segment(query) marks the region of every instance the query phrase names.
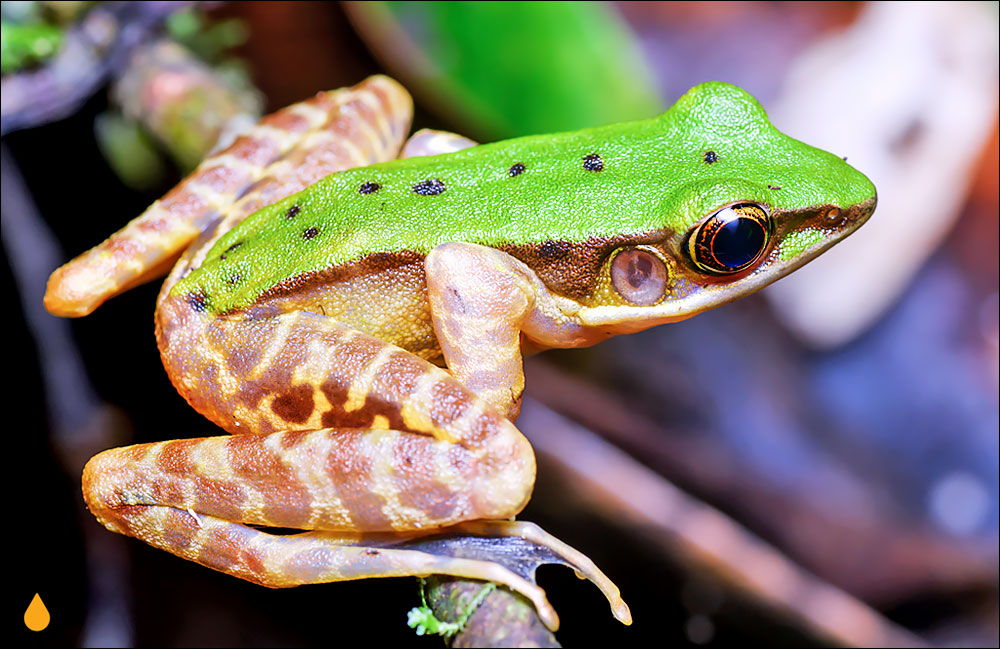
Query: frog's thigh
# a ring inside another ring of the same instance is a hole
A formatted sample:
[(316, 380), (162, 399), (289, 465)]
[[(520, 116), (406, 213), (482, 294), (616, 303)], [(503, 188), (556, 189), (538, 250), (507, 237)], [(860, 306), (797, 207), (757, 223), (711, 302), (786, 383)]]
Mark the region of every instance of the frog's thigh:
[[(248, 206), (262, 207), (292, 193), (330, 173), (351, 166), (385, 160), (396, 153), (412, 117), (412, 100), (401, 85), (383, 76), (373, 76), (352, 88), (322, 93), (263, 118), (225, 150), (208, 156), (191, 175), (109, 239), (55, 271), (50, 278), (44, 303), (52, 314), (73, 317), (85, 316), (109, 298), (166, 273), (189, 244), (221, 214), (229, 219), (256, 211)], [(344, 149), (356, 152), (354, 159), (336, 154)], [(304, 163), (291, 174), (285, 170), (297, 161)]]
[(534, 285), (527, 275), (530, 271), (519, 261), (499, 250), (473, 244), (452, 242), (436, 246), (425, 259), (428, 295), (434, 329), (449, 369), (463, 384), (513, 420), (519, 412), (524, 383), (521, 348), (521, 330), (523, 322), (534, 306)]
[[(265, 433), (285, 429), (300, 429), (268, 440), (259, 450), (244, 434), (221, 442), (225, 448), (210, 446), (175, 452), (184, 458), (196, 453), (212, 459), (206, 467), (237, 471), (233, 480), (241, 487), (257, 479), (283, 503), (337, 502), (341, 491), (348, 493), (349, 527), (337, 518), (321, 525), (295, 519), (267, 524), (308, 529), (383, 531), (442, 526), (477, 518), (506, 518), (518, 513), (528, 500), (535, 477), (534, 455), (529, 443), (513, 424), (448, 372), (393, 345), (344, 326), (333, 319), (307, 312), (285, 313), (270, 318), (206, 317), (181, 297), (164, 300), (158, 312), (159, 340), (173, 381), (193, 406), (229, 430)], [(401, 517), (397, 523), (391, 501), (372, 510), (367, 507), (394, 488), (403, 499), (426, 499), (429, 518)], [(281, 488), (300, 481), (312, 491), (282, 493)], [(142, 475), (152, 476), (163, 467), (149, 461)], [(181, 470), (202, 470), (197, 461), (192, 468), (179, 463)]]

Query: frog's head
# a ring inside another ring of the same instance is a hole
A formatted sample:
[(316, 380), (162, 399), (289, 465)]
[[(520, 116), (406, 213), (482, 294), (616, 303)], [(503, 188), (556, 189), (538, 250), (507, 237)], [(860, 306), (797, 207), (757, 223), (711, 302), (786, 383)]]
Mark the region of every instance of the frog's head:
[(763, 109), (751, 95), (732, 85), (712, 81), (693, 88), (656, 122), (670, 144), (662, 154), (672, 158), (667, 166), (670, 176), (650, 179), (666, 188), (658, 216), (665, 226), (645, 242), (618, 247), (605, 260), (593, 292), (576, 314), (583, 323), (618, 333), (641, 330), (660, 323), (680, 320), (754, 292), (798, 268), (852, 233), (868, 219), (876, 207), (876, 190), (870, 181), (841, 158), (788, 137), (773, 127)]

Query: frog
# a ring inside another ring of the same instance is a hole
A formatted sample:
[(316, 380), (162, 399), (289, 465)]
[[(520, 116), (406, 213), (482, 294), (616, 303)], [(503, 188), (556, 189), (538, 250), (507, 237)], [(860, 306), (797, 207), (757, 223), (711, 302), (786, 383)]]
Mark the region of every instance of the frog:
[[(682, 320), (755, 292), (801, 266), (855, 231), (873, 214), (877, 199), (873, 183), (841, 158), (778, 132), (752, 95), (723, 81), (698, 84), (661, 115), (645, 120), (483, 144), (447, 132), (422, 130), (407, 139), (414, 104), (403, 86), (385, 76), (374, 76), (351, 88), (326, 92), (267, 116), (228, 147), (207, 157), (190, 176), (114, 236), (52, 273), (44, 301), (50, 313), (70, 317), (86, 316), (105, 300), (170, 271), (157, 299), (155, 333), (163, 363), (174, 386), (191, 406), (231, 435), (162, 441), (106, 450), (89, 460), (81, 476), (85, 503), (104, 526), (195, 562), (265, 586), (282, 587), (365, 578), (440, 574), (501, 584), (528, 597), (549, 629), (558, 629), (558, 616), (538, 585), (494, 560), (441, 555), (406, 547), (405, 541), (449, 534), (522, 539), (552, 552), (603, 591), (617, 620), (632, 623), (619, 589), (587, 556), (529, 522), (515, 520), (530, 498), (537, 472), (533, 448), (515, 424), (524, 390), (523, 357), (546, 349), (586, 347), (613, 336)], [(272, 535), (268, 527), (302, 532)]]

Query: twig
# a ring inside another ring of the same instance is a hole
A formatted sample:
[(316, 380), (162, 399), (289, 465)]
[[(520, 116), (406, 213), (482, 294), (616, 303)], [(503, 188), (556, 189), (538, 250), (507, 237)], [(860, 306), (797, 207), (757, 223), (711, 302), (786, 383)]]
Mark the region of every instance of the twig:
[[(451, 647), (499, 647), (504, 646), (559, 647), (556, 637), (540, 622), (533, 606), (528, 600), (501, 587), (496, 587), (469, 615), (464, 628), (452, 637), (450, 643)], [(426, 595), (428, 604), (438, 619), (453, 622), (468, 613), (469, 605), (483, 589), (483, 582), (437, 576), (426, 578)]]

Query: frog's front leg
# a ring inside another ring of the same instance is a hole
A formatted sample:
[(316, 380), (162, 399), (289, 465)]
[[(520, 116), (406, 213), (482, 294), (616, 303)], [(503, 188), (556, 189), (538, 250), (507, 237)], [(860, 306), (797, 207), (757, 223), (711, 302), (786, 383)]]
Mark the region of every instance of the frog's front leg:
[(550, 293), (536, 273), (518, 259), (500, 250), (469, 243), (451, 242), (434, 247), (425, 260), (427, 290), (434, 330), (449, 369), (463, 384), (513, 420), (518, 416), (524, 384), (522, 354), (525, 349), (535, 351), (552, 347), (576, 347), (591, 344), (604, 337), (604, 332), (583, 327), (564, 311), (573, 309), (573, 303)]
[(512, 421), (518, 416), (524, 384), (521, 347), (521, 330), (525, 319), (534, 307), (534, 286), (530, 279), (532, 273), (520, 262), (501, 251), (473, 244), (457, 243), (440, 244), (430, 252), (425, 261), (428, 296), (435, 333), (449, 370), (461, 383), (502, 412)]
[[(581, 342), (582, 329), (560, 310), (542, 281), (522, 262), (500, 250), (473, 244), (454, 242), (436, 246), (425, 259), (427, 291), (435, 333), (450, 371), (464, 385), (514, 422), (519, 412), (524, 383), (522, 352), (527, 334), (535, 345), (569, 345)], [(531, 523), (497, 520), (467, 522), (455, 526), (455, 530), (485, 536), (516, 536), (548, 548), (574, 565), (606, 594), (618, 619), (630, 624), (631, 616), (616, 587), (586, 556)]]

